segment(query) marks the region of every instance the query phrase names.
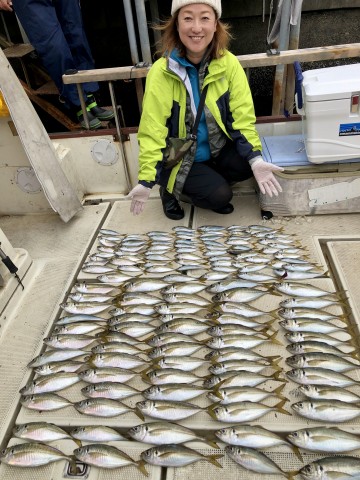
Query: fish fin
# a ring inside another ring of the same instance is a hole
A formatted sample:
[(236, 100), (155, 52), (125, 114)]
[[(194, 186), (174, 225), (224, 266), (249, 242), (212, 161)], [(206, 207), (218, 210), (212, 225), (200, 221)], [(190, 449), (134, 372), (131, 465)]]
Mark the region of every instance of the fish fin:
[(272, 335), (269, 336), (269, 340), (271, 340), (271, 342), (277, 345), (281, 345), (281, 346), (283, 345), (280, 341), (275, 338), (278, 332), (279, 331), (275, 331)]
[(215, 466), (220, 467), (218, 468), (223, 468), (223, 466), (216, 460), (223, 457), (225, 455), (221, 454), (213, 454), (211, 455), (207, 455), (205, 456), (206, 460), (213, 464)]
[(291, 471), (289, 472), (284, 472), (284, 475), (287, 476), (288, 480), (295, 480), (295, 477), (299, 475), (299, 471)]
[(147, 374), (148, 373), (142, 372), (141, 374), (141, 378), (147, 383), (151, 383), (150, 379)]
[(282, 400), (277, 404), (275, 406), (277, 410), (281, 413), (285, 414), (286, 415), (292, 415), (292, 413), (290, 413), (286, 410), (282, 408), (285, 404), (286, 403), (286, 399)]
[(147, 477), (149, 476), (149, 472), (147, 471), (145, 467), (146, 464), (147, 463), (142, 460), (135, 462), (135, 463), (140, 472)]
[(278, 364), (281, 360), (282, 358), (280, 357), (275, 360), (271, 360), (270, 363), (271, 363), (271, 367), (275, 369), (276, 370), (282, 370), (282, 369)]

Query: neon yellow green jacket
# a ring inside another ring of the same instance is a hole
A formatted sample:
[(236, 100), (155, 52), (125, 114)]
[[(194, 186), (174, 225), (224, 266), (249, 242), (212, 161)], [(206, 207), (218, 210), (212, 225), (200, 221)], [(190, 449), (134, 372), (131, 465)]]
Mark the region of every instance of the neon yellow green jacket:
[[(187, 87), (187, 74), (186, 69), (172, 58), (162, 58), (155, 62), (151, 68), (147, 77), (142, 114), (138, 132), (139, 150), (139, 183), (150, 188), (156, 184), (167, 185), (169, 191), (172, 191), (176, 178), (181, 172), (181, 163), (177, 165), (170, 171), (163, 168), (163, 156), (168, 137), (186, 138), (185, 114), (186, 116), (187, 95), (192, 96), (191, 88)], [(226, 50), (221, 58), (211, 60), (203, 85), (209, 84), (205, 104), (211, 115), (218, 126), (226, 136), (234, 141), (238, 152), (242, 158), (249, 160), (261, 154), (261, 144), (259, 136), (255, 128), (255, 116), (252, 97), (245, 73), (238, 60), (232, 53)], [(211, 137), (212, 128), (208, 128), (211, 153), (213, 157), (218, 154), (218, 150)], [(207, 115), (207, 124), (209, 120)]]

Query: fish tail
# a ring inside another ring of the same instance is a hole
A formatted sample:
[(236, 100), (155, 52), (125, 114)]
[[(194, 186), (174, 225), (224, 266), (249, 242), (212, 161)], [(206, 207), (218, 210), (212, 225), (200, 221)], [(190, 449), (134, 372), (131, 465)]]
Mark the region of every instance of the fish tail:
[(289, 480), (295, 480), (295, 478), (298, 474), (299, 476), (299, 471), (289, 471), (291, 472), (287, 472), (285, 473), (284, 471), (284, 474), (287, 478)]
[(68, 459), (69, 464), (68, 471), (70, 474), (71, 475), (77, 476), (79, 474), (78, 470), (77, 461), (76, 457), (72, 455), (72, 456), (67, 457)]
[(141, 473), (147, 477), (149, 476), (149, 472), (146, 470), (145, 465), (146, 464), (143, 460), (139, 460), (141, 461), (135, 462), (135, 463), (138, 469)]
[(272, 335), (269, 336), (269, 340), (271, 340), (271, 342), (277, 345), (281, 345), (281, 346), (283, 345), (280, 341), (275, 338), (278, 332), (279, 331), (275, 331)]
[[(278, 319), (278, 310), (277, 308), (275, 309), (268, 312), (267, 311), (267, 315), (271, 316), (272, 318), (273, 316), (273, 320), (270, 321), (273, 323)], [(266, 323), (268, 323), (267, 321)]]
[(292, 445), (291, 448), (296, 456), (298, 457), (301, 462), (303, 462), (303, 458), (299, 449), (297, 446)]
[(145, 418), (143, 414), (139, 408), (134, 408), (136, 409), (133, 409), (134, 412), (144, 423), (145, 419)]
[(81, 440), (76, 439), (72, 437), (70, 438), (75, 442), (78, 447), (82, 447), (82, 443)]
[(215, 466), (220, 467), (218, 468), (223, 468), (223, 466), (216, 460), (223, 457), (225, 455), (221, 454), (213, 454), (211, 455), (207, 455), (205, 456), (206, 460), (213, 464)]
[(204, 442), (207, 444), (211, 447), (215, 449), (220, 449), (220, 448), (214, 440), (208, 439), (207, 440), (205, 437)]
[(281, 360), (283, 358), (279, 357), (275, 360), (272, 360), (270, 361), (271, 365), (271, 367), (275, 369), (276, 370), (280, 370), (282, 369), (278, 364)]
[(219, 389), (218, 384), (213, 391), (211, 393), (221, 400), (223, 400), (223, 398), (220, 392), (219, 393)]
[(275, 380), (283, 382), (287, 382), (286, 381), (283, 377), (282, 379), (281, 376), (283, 372), (282, 371), (279, 371), (275, 372), (272, 376)]
[(285, 399), (283, 400), (282, 400), (277, 404), (275, 406), (277, 410), (281, 413), (285, 414), (286, 415), (293, 415), (286, 410), (282, 408), (285, 404), (286, 403), (286, 399)]
[(273, 393), (277, 395), (278, 397), (287, 401), (288, 401), (288, 399), (284, 397), (283, 398), (282, 392), (286, 385), (286, 383), (284, 383), (281, 385), (275, 389), (274, 389)]
[(213, 408), (214, 407), (210, 406), (206, 408), (208, 414), (215, 420), (217, 420), (217, 418), (213, 410)]
[(145, 371), (144, 371), (142, 372), (141, 373), (141, 378), (147, 383), (151, 383), (150, 379)]
[(273, 284), (267, 287), (268, 294), (269, 292), (271, 295), (278, 296), (282, 296), (282, 293), (281, 293), (277, 291), (275, 286)]

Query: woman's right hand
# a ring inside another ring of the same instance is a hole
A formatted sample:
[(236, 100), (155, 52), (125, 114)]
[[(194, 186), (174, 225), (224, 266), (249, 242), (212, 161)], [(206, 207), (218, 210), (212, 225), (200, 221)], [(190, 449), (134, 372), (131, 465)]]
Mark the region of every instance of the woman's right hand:
[(140, 184), (138, 184), (128, 193), (127, 197), (132, 199), (130, 208), (130, 212), (135, 215), (139, 215), (144, 210), (145, 204), (149, 197), (151, 189)]
[(0, 10), (4, 10), (7, 11), (12, 12), (12, 1), (10, 0), (0, 0)]

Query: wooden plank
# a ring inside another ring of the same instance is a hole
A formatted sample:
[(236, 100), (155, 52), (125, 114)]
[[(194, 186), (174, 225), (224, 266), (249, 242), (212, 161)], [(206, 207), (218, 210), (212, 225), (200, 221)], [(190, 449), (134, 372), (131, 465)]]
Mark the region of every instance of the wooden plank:
[[(279, 55), (273, 56), (269, 56), (265, 53), (237, 56), (243, 68), (256, 67), (273, 66), (283, 64), (290, 64), (297, 60), (301, 62), (310, 62), (314, 61), (356, 57), (360, 56), (360, 43), (349, 44), (302, 49), (283, 51)], [(124, 67), (119, 67), (81, 71), (75, 74), (62, 76), (64, 84), (83, 83), (91, 81), (107, 81), (126, 80), (146, 77), (150, 67), (137, 68), (133, 66), (128, 66)]]
[(68, 221), (83, 208), (75, 192), (61, 168), (57, 155), (50, 139), (34, 108), (2, 50), (0, 50), (0, 87), (6, 102), (27, 156), (42, 187), (43, 191), (51, 206), (59, 215), (64, 222)]

